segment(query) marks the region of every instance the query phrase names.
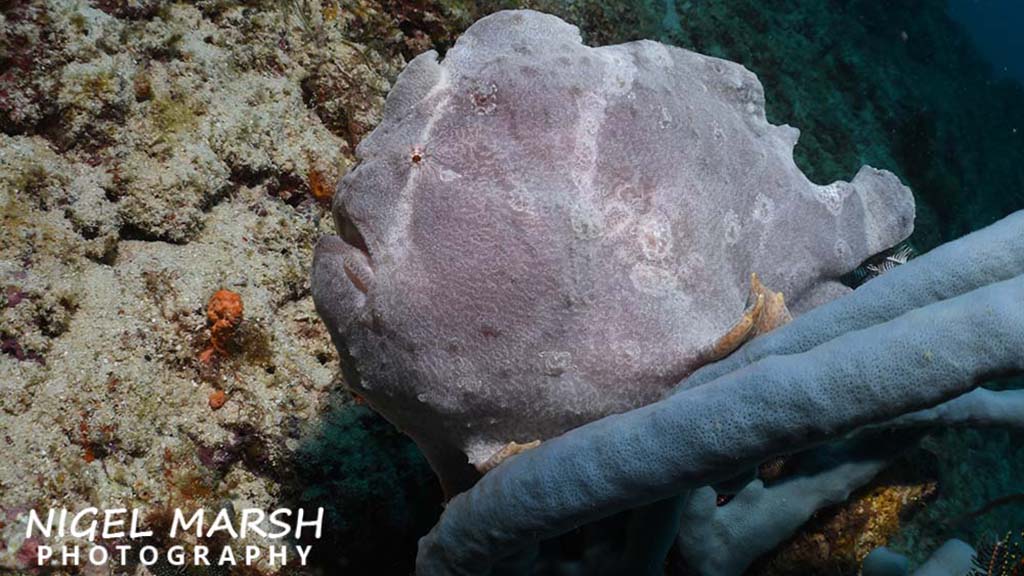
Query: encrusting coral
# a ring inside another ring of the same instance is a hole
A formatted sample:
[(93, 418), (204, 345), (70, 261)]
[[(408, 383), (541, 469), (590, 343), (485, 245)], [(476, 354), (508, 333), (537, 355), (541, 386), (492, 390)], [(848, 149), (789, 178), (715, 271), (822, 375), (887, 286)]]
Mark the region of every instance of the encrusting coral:
[(200, 355), (200, 359), (204, 362), (210, 362), (215, 355), (227, 355), (228, 347), (234, 337), (236, 330), (243, 319), (244, 306), (240, 294), (221, 288), (210, 299), (207, 306), (207, 318), (210, 328), (210, 340), (209, 345)]

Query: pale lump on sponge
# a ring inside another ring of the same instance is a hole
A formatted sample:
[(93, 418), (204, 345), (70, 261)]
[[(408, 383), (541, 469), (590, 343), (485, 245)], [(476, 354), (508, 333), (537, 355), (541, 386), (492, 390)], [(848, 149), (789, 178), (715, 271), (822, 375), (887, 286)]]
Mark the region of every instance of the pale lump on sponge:
[(846, 291), (836, 280), (869, 257), (898, 243), (913, 231), (914, 206), (911, 193), (892, 173), (864, 166), (851, 181), (820, 186), (809, 181), (792, 160), (798, 129), (767, 123), (760, 81), (741, 65), (649, 41), (593, 48), (584, 45), (576, 28), (551, 15), (525, 10), (498, 12), (471, 25), (442, 61), (431, 51), (410, 61), (387, 99), (383, 121), (356, 149), (361, 163), (340, 181), (333, 208), (339, 235), (324, 238), (317, 247), (312, 278), (313, 297), (343, 359), (348, 384), (393, 423), (416, 440), (451, 494), (467, 488), (496, 455), (511, 444), (550, 438), (589, 421), (651, 403), (700, 366), (732, 350), (756, 332), (758, 295), (751, 272), (768, 288), (759, 293), (777, 312), (781, 292), (796, 315)]

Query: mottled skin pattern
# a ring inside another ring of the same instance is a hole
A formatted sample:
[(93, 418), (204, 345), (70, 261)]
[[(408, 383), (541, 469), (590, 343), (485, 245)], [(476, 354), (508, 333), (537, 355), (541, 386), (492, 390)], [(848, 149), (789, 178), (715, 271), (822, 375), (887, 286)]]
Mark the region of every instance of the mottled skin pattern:
[(552, 16), (530, 11), (497, 12), (473, 24), (439, 64), (435, 52), (424, 53), (408, 64), (388, 98), (383, 123), (356, 149), (361, 163), (342, 180), (333, 202), (339, 237), (327, 237), (317, 246), (312, 283), (315, 301), (344, 359), (349, 385), (419, 444), (451, 493), (463, 489), (477, 477), (469, 463), (481, 465), (508, 443), (547, 439), (586, 422), (652, 402), (701, 364), (747, 309), (751, 272), (782, 295), (795, 315), (843, 292), (836, 280), (869, 256), (892, 246), (912, 232), (914, 207), (910, 192), (893, 174), (865, 166), (851, 182), (815, 185), (794, 164), (791, 153), (799, 131), (765, 121), (763, 89), (755, 76), (738, 64), (647, 41), (596, 48), (583, 46), (576, 28)]

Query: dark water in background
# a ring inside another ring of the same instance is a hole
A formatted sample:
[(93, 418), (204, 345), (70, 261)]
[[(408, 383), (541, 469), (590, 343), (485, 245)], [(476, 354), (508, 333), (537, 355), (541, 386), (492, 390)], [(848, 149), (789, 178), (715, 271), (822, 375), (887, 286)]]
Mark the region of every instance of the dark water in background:
[(964, 26), (978, 50), (992, 65), (993, 73), (998, 76), (1004, 76), (1024, 83), (1024, 3), (1020, 0), (949, 0), (949, 14), (956, 21)]

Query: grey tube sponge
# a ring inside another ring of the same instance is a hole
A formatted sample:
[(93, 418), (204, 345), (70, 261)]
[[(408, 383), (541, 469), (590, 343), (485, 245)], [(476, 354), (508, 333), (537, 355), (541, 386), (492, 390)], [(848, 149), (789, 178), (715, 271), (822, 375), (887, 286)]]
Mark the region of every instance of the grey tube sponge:
[[(800, 457), (815, 462), (830, 454), (835, 466), (814, 471), (800, 470), (794, 475), (767, 489), (758, 479), (747, 485), (725, 506), (716, 506), (716, 492), (709, 487), (699, 489), (687, 496), (678, 541), (680, 551), (687, 564), (703, 576), (739, 575), (755, 559), (792, 535), (819, 509), (845, 501), (850, 492), (865, 484), (899, 455), (903, 447), (916, 443), (918, 436), (936, 428), (959, 427), (978, 427), (1024, 428), (1024, 390), (997, 391), (979, 388), (931, 408), (906, 414), (890, 421), (858, 431), (855, 439), (818, 448)], [(880, 439), (878, 430), (918, 429), (919, 434), (894, 441)], [(885, 566), (886, 551), (880, 550), (871, 562), (865, 561), (865, 574), (886, 574), (881, 568), (868, 570), (867, 566)], [(857, 454), (843, 454), (855, 443), (862, 445)]]
[[(941, 427), (981, 427), (1024, 428), (1024, 390), (997, 391), (979, 388), (931, 408), (909, 413), (887, 422), (858, 431), (855, 438), (836, 445), (825, 445), (799, 457), (813, 464), (823, 459), (833, 460), (833, 465), (817, 470), (800, 469), (792, 476), (771, 487), (765, 487), (758, 479), (741, 489), (725, 506), (717, 506), (715, 490), (709, 487), (701, 488), (683, 497), (685, 504), (678, 540), (678, 548), (687, 566), (703, 576), (738, 576), (757, 558), (791, 536), (819, 509), (845, 501), (850, 493), (868, 482), (898, 456), (902, 449), (915, 444), (920, 435)], [(909, 574), (907, 559), (883, 548), (875, 551), (864, 563), (864, 574), (874, 576)], [(880, 439), (879, 430), (898, 430), (918, 429), (918, 434), (894, 439)], [(848, 453), (854, 444), (861, 445), (855, 453)]]
[(974, 549), (966, 543), (957, 539), (951, 539), (945, 543), (919, 568), (913, 572), (913, 576), (966, 576), (972, 570), (972, 561), (975, 555)]
[(861, 572), (861, 576), (907, 576), (909, 573), (909, 559), (885, 547), (879, 547), (870, 552), (863, 562)]
[(944, 427), (985, 427), (1024, 428), (1024, 390), (1013, 390), (997, 391), (980, 388), (932, 408), (907, 414), (878, 427), (883, 428)]
[[(437, 526), (419, 543), (418, 574), (487, 574), (494, 562), (535, 542), (626, 509), (642, 505), (725, 479), (773, 455), (811, 447), (866, 425), (880, 423), (909, 412), (926, 409), (969, 391), (988, 378), (1024, 371), (1024, 277), (1016, 277), (901, 313), (879, 324), (843, 333), (851, 318), (846, 297), (816, 310), (818, 322), (847, 321), (836, 328), (840, 334), (801, 353), (764, 357), (697, 388), (685, 390), (651, 405), (584, 425), (516, 457), (486, 475), (473, 489), (454, 498)], [(994, 269), (975, 267), (980, 278), (958, 274), (932, 278), (931, 293), (956, 292), (947, 283), (977, 287), (999, 276)], [(972, 260), (988, 252), (976, 235), (946, 246), (939, 260)], [(803, 342), (798, 331), (786, 329), (761, 337), (767, 348), (782, 348), (770, 341)], [(995, 232), (980, 237), (1005, 241), (1006, 228), (1021, 225), (1021, 213), (995, 226)], [(893, 316), (892, 298), (881, 303), (888, 311), (871, 317)], [(900, 283), (889, 281), (888, 290), (907, 295)], [(818, 324), (793, 324), (818, 334)], [(916, 275), (886, 275), (914, 283)]]
[[(946, 542), (930, 556), (926, 562), (913, 572), (911, 576), (966, 576), (971, 573), (975, 551), (969, 544), (957, 539), (951, 539)], [(886, 548), (882, 547), (871, 552), (865, 560), (862, 566), (862, 576), (905, 576), (909, 571), (909, 562), (907, 558)]]
[(916, 444), (919, 438), (917, 434), (881, 437), (877, 435), (820, 447), (800, 457), (801, 463), (796, 473), (768, 487), (757, 478), (741, 490), (725, 505), (719, 507), (715, 490), (709, 487), (700, 488), (684, 496), (683, 514), (677, 541), (680, 555), (687, 566), (702, 576), (739, 576), (758, 557), (774, 548), (794, 533), (819, 509), (845, 501), (853, 491), (867, 483), (893, 461), (905, 449)]
[[(854, 439), (816, 448), (797, 457), (811, 465), (802, 464), (795, 474), (767, 487), (759, 480), (752, 481), (723, 506), (717, 504), (715, 490), (709, 487), (701, 488), (676, 498), (684, 503), (677, 541), (679, 554), (686, 567), (701, 576), (739, 576), (758, 558), (789, 538), (819, 510), (845, 501), (853, 491), (865, 485), (892, 462), (906, 449), (916, 445), (921, 436), (934, 427), (958, 425), (1024, 427), (1024, 391), (1000, 392), (978, 389), (931, 409), (916, 412), (881, 425), (869, 433), (860, 430)], [(905, 576), (909, 573), (909, 560), (885, 548), (878, 548), (864, 560), (863, 576)], [(893, 437), (880, 436), (877, 429), (920, 428), (918, 433)], [(1005, 410), (1000, 405), (1005, 395), (1013, 407)]]

